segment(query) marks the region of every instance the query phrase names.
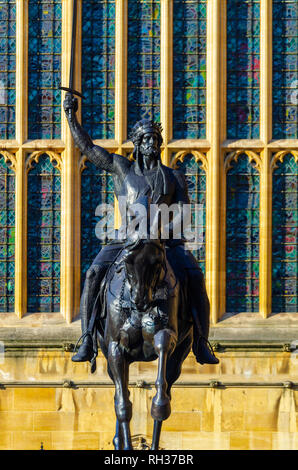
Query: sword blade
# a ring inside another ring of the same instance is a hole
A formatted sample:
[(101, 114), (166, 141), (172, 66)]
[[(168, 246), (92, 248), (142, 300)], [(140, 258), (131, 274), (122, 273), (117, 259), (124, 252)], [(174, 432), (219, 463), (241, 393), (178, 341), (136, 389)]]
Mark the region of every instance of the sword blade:
[(71, 52), (70, 60), (69, 83), (69, 87), (66, 87), (60, 86), (59, 89), (62, 90), (69, 92), (74, 95), (84, 98), (84, 96), (79, 92), (74, 89), (74, 79), (75, 65), (76, 43), (76, 38), (77, 16), (77, 0), (73, 0), (73, 8), (72, 29)]
[(72, 30), (71, 51), (70, 63), (69, 84), (69, 89), (74, 89), (74, 79), (75, 63), (75, 59), (76, 37), (77, 17), (77, 0), (73, 0), (73, 11), (72, 26)]

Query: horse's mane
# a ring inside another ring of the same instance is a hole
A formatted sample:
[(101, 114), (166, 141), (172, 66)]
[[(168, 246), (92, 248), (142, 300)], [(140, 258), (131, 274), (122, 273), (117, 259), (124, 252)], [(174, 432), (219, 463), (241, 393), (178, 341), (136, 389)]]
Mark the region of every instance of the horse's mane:
[(144, 243), (142, 239), (138, 238), (137, 240), (129, 240), (125, 242), (124, 247), (126, 250), (130, 252), (142, 247)]
[(156, 246), (162, 250), (164, 245), (162, 241), (161, 244), (161, 246), (157, 243), (161, 240), (147, 239), (143, 239), (139, 238), (136, 240), (129, 240), (125, 242), (124, 247), (128, 252), (131, 252), (139, 248), (142, 248), (145, 244), (150, 243), (154, 244)]

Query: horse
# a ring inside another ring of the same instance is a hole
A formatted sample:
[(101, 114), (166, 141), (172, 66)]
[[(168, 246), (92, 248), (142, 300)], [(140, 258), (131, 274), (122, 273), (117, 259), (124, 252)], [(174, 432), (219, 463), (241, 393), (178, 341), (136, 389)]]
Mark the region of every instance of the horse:
[(102, 314), (96, 328), (101, 349), (107, 361), (108, 374), (114, 383), (115, 389), (114, 399), (116, 418), (116, 433), (113, 440), (115, 450), (131, 450), (132, 444), (129, 424), (132, 417), (132, 404), (129, 399), (128, 381), (130, 364), (136, 361), (153, 361), (158, 359), (158, 370), (155, 384), (156, 393), (152, 401), (151, 414), (154, 424), (151, 450), (157, 450), (159, 446), (162, 422), (170, 416), (171, 387), (180, 376), (183, 362), (190, 352), (193, 341), (193, 323), (186, 304), (187, 300), (179, 279), (167, 259), (165, 243), (160, 240), (140, 239), (133, 242), (127, 242), (108, 272), (102, 284), (102, 304), (106, 314)]

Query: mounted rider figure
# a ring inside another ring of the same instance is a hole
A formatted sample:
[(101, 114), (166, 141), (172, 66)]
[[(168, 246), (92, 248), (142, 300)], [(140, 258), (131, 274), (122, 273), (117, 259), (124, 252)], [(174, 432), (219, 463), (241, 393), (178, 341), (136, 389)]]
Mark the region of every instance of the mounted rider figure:
[[(162, 144), (161, 125), (152, 121), (144, 119), (136, 123), (132, 130), (130, 137), (134, 145), (133, 162), (120, 155), (110, 153), (103, 148), (94, 144), (89, 136), (79, 123), (76, 117), (78, 106), (77, 100), (71, 93), (67, 93), (64, 102), (64, 108), (72, 135), (76, 144), (80, 150), (95, 166), (112, 174), (115, 194), (117, 198), (121, 196), (126, 198), (128, 208), (140, 199), (145, 197), (149, 198), (152, 204), (160, 205), (165, 203), (168, 207), (174, 204), (190, 204), (185, 178), (181, 172), (167, 167), (161, 163), (160, 149)], [(218, 360), (215, 356), (208, 341), (210, 308), (203, 274), (194, 256), (185, 248), (183, 240), (171, 239), (166, 241), (166, 249), (167, 257), (171, 265), (175, 265), (175, 271), (183, 272), (186, 279), (187, 291), (190, 307), (190, 318), (193, 322), (194, 328), (194, 342), (193, 351), (199, 364), (218, 364)], [(115, 240), (101, 249), (86, 274), (86, 278), (81, 298), (80, 311), (82, 325), (83, 341), (76, 354), (72, 357), (72, 361), (77, 362), (91, 361), (94, 357), (94, 345), (90, 323), (94, 305), (101, 283), (108, 269), (114, 261), (124, 246), (124, 241)]]

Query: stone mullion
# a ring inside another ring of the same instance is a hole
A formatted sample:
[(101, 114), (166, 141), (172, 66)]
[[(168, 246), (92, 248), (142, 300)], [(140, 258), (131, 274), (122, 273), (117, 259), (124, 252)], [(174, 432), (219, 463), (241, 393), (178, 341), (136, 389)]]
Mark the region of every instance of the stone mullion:
[(16, 2), (16, 107), (16, 138), (19, 148), (16, 153), (16, 188), (15, 211), (16, 224), (15, 231), (15, 312), (20, 319), (27, 312), (27, 176), (25, 166), (25, 160), (26, 154), (22, 147), (23, 143), (27, 140), (28, 92), (28, 0), (20, 0)]
[(173, 3), (169, 0), (161, 0), (161, 50), (160, 91), (161, 101), (160, 103), (161, 107), (160, 112), (161, 118), (161, 122), (163, 129), (163, 140), (164, 148), (162, 157), (164, 165), (169, 165), (171, 156), (168, 147), (168, 143), (172, 139), (173, 125), (173, 68)]
[(127, 33), (127, 24), (128, 0), (120, 0), (116, 2), (116, 8), (115, 29), (116, 33), (115, 40), (115, 137), (118, 147), (118, 153), (122, 154), (123, 149), (122, 145), (127, 139), (127, 40), (128, 42)]
[(260, 22), (261, 27), (260, 34), (261, 61), (260, 62), (260, 138), (264, 145), (263, 151), (261, 153), (262, 161), (260, 179), (260, 256), (259, 260), (260, 266), (259, 289), (259, 310), (261, 315), (265, 318), (271, 313), (271, 292), (272, 278), (271, 276), (272, 264), (272, 174), (270, 165), (271, 153), (268, 146), (272, 138), (272, 4), (271, 0), (260, 0), (260, 9), (261, 13)]
[[(80, 300), (81, 268), (80, 264), (81, 240), (81, 225), (80, 221), (81, 215), (81, 174), (79, 166), (80, 152), (76, 147), (74, 150), (73, 165), (73, 182), (74, 188), (73, 192), (74, 202), (74, 218), (73, 222), (74, 224), (73, 228), (74, 232), (74, 281), (74, 302), (73, 306), (72, 319), (77, 316), (79, 312)], [(77, 32), (76, 51), (77, 49), (75, 76), (76, 89), (83, 92), (82, 87), (82, 73), (81, 75), (82, 67), (82, 4), (83, 0), (77, 0)], [(81, 123), (81, 118), (82, 106), (79, 105), (78, 114), (78, 118)], [(79, 97), (79, 101), (82, 105), (82, 101)]]
[[(220, 153), (219, 167), (221, 184), (220, 191), (220, 236), (219, 240), (220, 248), (220, 267), (219, 304), (218, 319), (224, 314), (226, 307), (226, 172), (224, 167), (225, 151), (222, 147)], [(220, 14), (221, 20), (220, 43), (220, 76), (222, 77), (219, 84), (220, 90), (220, 111), (219, 109), (220, 121), (219, 128), (221, 145), (225, 142), (226, 138), (227, 106), (227, 26), (227, 0), (223, 0), (221, 3), (221, 9)]]
[(272, 138), (272, 0), (260, 0), (260, 69), (260, 138), (266, 147), (269, 144)]
[(272, 295), (271, 291), (272, 281), (272, 277), (271, 273), (272, 269), (272, 174), (270, 162), (271, 156), (270, 149), (266, 148), (261, 152), (262, 161), (260, 179), (260, 242), (260, 247), (259, 264), (260, 268), (259, 279), (259, 312), (265, 319), (271, 312), (271, 307)]
[[(125, 154), (123, 145), (127, 138), (127, 54), (128, 32), (128, 0), (118, 0), (116, 4), (115, 31), (115, 140), (118, 147), (116, 152), (121, 155)], [(121, 219), (117, 200), (115, 195), (114, 216), (115, 228), (119, 228), (121, 223)]]
[(217, 323), (219, 313), (220, 285), (220, 177), (222, 164), (221, 159), (220, 136), (220, 81), (221, 77), (220, 68), (220, 58), (221, 4), (220, 0), (210, 0), (207, 4), (207, 140), (210, 142), (211, 148), (208, 153), (207, 195), (206, 240), (206, 282), (211, 308), (211, 319), (212, 323)]
[(28, 104), (28, 0), (20, 0), (16, 2), (16, 80), (16, 139), (20, 147), (27, 139)]
[(16, 187), (15, 210), (15, 218), (16, 222), (15, 231), (15, 312), (20, 319), (27, 311), (27, 174), (25, 166), (26, 153), (21, 147), (16, 154)]
[[(61, 298), (60, 311), (68, 323), (72, 320), (75, 308), (75, 299), (77, 299), (75, 288), (75, 268), (76, 260), (75, 233), (75, 181), (75, 168), (78, 156), (67, 122), (66, 116), (62, 112), (62, 137), (66, 146), (62, 154), (61, 183), (62, 183), (61, 206), (61, 273), (60, 294)], [(71, 50), (73, 3), (71, 0), (66, 0), (62, 5), (62, 74), (63, 82), (68, 83)], [(78, 65), (79, 52), (76, 48), (76, 62)], [(77, 77), (76, 72), (74, 87), (78, 86)]]

